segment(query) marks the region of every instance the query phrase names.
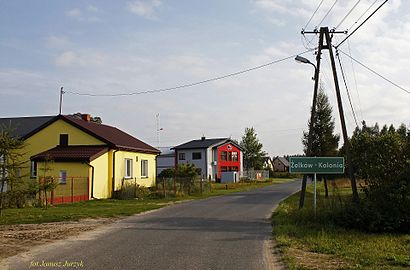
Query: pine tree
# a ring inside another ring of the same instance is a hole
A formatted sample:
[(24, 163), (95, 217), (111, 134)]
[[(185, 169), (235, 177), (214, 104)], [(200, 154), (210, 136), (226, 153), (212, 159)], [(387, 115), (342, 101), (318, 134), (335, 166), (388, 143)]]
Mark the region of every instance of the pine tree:
[[(332, 108), (330, 104), (327, 96), (322, 89), (320, 89), (317, 96), (317, 100), (316, 111), (311, 135), (312, 137), (312, 143), (310, 151), (311, 156), (323, 157), (336, 156), (338, 152), (338, 145), (340, 137), (338, 134), (334, 134), (335, 124), (334, 120), (332, 117)], [(302, 141), (304, 146), (304, 151), (306, 155), (307, 152), (308, 142), (308, 138), (309, 132), (304, 132)], [(325, 196), (328, 197), (328, 193), (327, 182), (326, 176), (324, 176)], [(310, 119), (307, 125), (310, 126)]]
[(14, 188), (12, 187), (21, 183), (22, 177), (20, 170), (24, 166), (24, 162), (22, 162), (22, 158), (23, 154), (21, 152), (24, 146), (24, 143), (21, 139), (13, 137), (11, 134), (10, 128), (0, 126), (0, 216), (1, 216), (3, 207), (6, 189), (10, 190)]
[(263, 146), (259, 141), (256, 134), (255, 130), (252, 126), (251, 128), (245, 128), (245, 133), (242, 138), (240, 145), (243, 149), (243, 156), (244, 168), (247, 170), (252, 169), (259, 170), (263, 168), (263, 160), (266, 155), (266, 153), (262, 150)]
[[(334, 120), (332, 117), (332, 108), (330, 104), (327, 96), (322, 89), (320, 89), (317, 96), (317, 104), (315, 118), (313, 125), (312, 136), (312, 148), (310, 152), (312, 156), (336, 156), (340, 137), (338, 134), (334, 134), (335, 124)], [(305, 154), (307, 153), (308, 137), (308, 132), (304, 132), (303, 141)], [(309, 120), (308, 127), (310, 123)]]

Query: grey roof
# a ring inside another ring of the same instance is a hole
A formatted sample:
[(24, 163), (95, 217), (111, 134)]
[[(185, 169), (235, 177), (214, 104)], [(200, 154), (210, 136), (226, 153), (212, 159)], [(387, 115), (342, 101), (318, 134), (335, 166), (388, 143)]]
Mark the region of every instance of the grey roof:
[(22, 138), (35, 130), (40, 128), (47, 123), (52, 120), (56, 116), (38, 116), (36, 117), (27, 117), (5, 118), (0, 118), (0, 129), (5, 128), (10, 128), (11, 134), (12, 136)]
[(207, 139), (193, 140), (189, 142), (176, 146), (173, 148), (171, 149), (191, 149), (208, 148), (211, 146), (225, 142), (231, 139), (227, 138), (216, 138), (214, 139)]
[(287, 159), (283, 157), (277, 157), (278, 160), (279, 158), (279, 160), (284, 166), (289, 167), (289, 163)]

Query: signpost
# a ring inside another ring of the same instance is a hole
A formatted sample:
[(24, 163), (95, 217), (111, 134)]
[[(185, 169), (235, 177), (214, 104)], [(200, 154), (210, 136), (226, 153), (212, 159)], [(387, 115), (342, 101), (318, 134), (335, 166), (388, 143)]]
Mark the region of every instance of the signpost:
[(316, 174), (343, 174), (345, 166), (343, 157), (290, 157), (289, 162), (290, 163), (289, 168), (289, 172), (293, 173), (314, 174), (314, 205), (315, 217), (316, 215)]

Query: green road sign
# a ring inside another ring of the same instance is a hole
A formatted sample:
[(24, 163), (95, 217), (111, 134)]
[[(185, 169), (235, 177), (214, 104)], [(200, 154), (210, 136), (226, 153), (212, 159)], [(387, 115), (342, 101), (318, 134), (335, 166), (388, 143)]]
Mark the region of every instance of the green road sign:
[(344, 157), (290, 157), (289, 164), (290, 162), (289, 173), (304, 173), (308, 174), (312, 173), (321, 174), (344, 174)]

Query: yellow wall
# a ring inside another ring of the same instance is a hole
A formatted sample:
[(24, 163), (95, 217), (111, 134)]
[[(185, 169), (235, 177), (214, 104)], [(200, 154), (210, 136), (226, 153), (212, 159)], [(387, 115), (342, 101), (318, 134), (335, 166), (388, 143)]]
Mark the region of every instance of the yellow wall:
[[(87, 194), (89, 186), (89, 180), (90, 172), (88, 164), (83, 164), (79, 162), (38, 162), (38, 172), (37, 174), (40, 179), (43, 177), (49, 176), (53, 177), (59, 184), (60, 173), (61, 170), (65, 170), (67, 177), (66, 184), (60, 184), (56, 188), (54, 191), (56, 197), (63, 196), (71, 196), (71, 188), (73, 188), (73, 195), (82, 195)], [(73, 181), (73, 187), (71, 187), (71, 181)]]
[[(94, 179), (93, 194), (94, 198), (102, 199), (103, 198), (107, 198), (111, 197), (111, 182), (112, 176), (110, 167), (112, 167), (110, 161), (110, 154), (108, 152), (94, 160), (90, 163), (94, 168)], [(90, 193), (91, 191), (91, 186), (92, 182), (91, 177), (91, 170), (90, 173)]]
[[(115, 190), (120, 189), (125, 173), (125, 158), (129, 158), (133, 160), (133, 169), (132, 182), (136, 178), (137, 184), (148, 187), (155, 186), (156, 170), (156, 154), (148, 154), (126, 151), (120, 151), (110, 150), (90, 163), (94, 168), (94, 198), (108, 198), (112, 196), (113, 158), (115, 151)], [(22, 169), (22, 174), (30, 176), (30, 157), (55, 147), (59, 144), (60, 134), (68, 134), (68, 145), (107, 145), (99, 140), (62, 120), (57, 121), (33, 135), (25, 141), (26, 145), (23, 150), (24, 154), (24, 158), (27, 162), (26, 168)], [(86, 164), (80, 162), (74, 163), (55, 162), (53, 165), (53, 171), (50, 171), (51, 175), (58, 177), (60, 170), (67, 170), (68, 177), (73, 176), (90, 177), (89, 185), (90, 195), (91, 197), (91, 168)], [(141, 177), (141, 160), (148, 160), (148, 177)], [(42, 164), (38, 163), (37, 176), (42, 176), (41, 168)], [(138, 156), (138, 161), (135, 160)]]
[(28, 138), (25, 142), (25, 146), (22, 152), (24, 153), (23, 160), (27, 162), (26, 167), (22, 169), (22, 174), (30, 176), (30, 157), (55, 147), (59, 144), (60, 134), (68, 134), (68, 145), (105, 145), (105, 143), (99, 140), (62, 120), (57, 120), (57, 121)]
[[(149, 154), (132, 152), (124, 151), (117, 151), (115, 154), (115, 190), (121, 189), (121, 184), (123, 180), (125, 184), (127, 180), (128, 181), (132, 181), (133, 184), (136, 179), (137, 184), (143, 186), (147, 187), (151, 187), (155, 185), (156, 173), (156, 154)], [(124, 179), (125, 173), (125, 159), (132, 159), (132, 179)], [(148, 160), (148, 177), (141, 177), (141, 160)]]

